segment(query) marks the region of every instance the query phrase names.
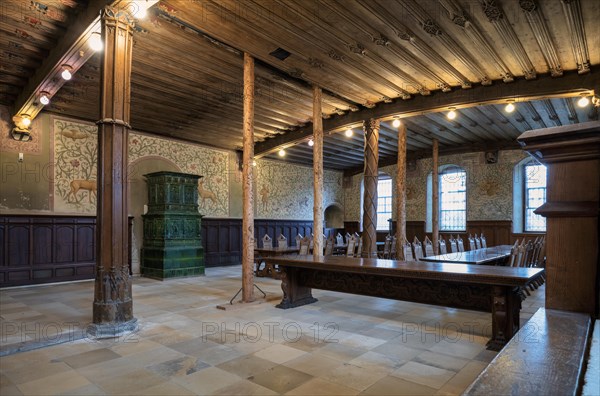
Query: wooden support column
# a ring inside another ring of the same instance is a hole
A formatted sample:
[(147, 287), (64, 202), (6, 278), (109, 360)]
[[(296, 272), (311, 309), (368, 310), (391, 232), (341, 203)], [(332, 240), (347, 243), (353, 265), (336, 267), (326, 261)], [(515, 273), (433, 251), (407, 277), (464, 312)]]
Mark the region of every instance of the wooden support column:
[(364, 151), (364, 177), (363, 222), (363, 246), (362, 257), (377, 257), (376, 237), (377, 219), (377, 193), (378, 171), (378, 144), (380, 121), (375, 119), (370, 119), (363, 122), (365, 148)]
[(254, 155), (254, 77), (254, 60), (252, 56), (244, 52), (244, 74), (243, 117), (243, 178), (242, 182), (243, 196), (242, 242), (242, 302), (250, 302), (254, 301), (254, 277), (253, 273), (254, 259), (254, 224), (253, 201), (253, 168), (252, 164)]
[(134, 21), (132, 16), (125, 10), (107, 6), (101, 12), (101, 33), (104, 44), (101, 66), (100, 117), (98, 123), (98, 156), (97, 231), (96, 235), (97, 253), (95, 288), (93, 307), (93, 325), (88, 327), (89, 334), (98, 338), (114, 337), (133, 330), (137, 327), (137, 321), (133, 316), (133, 309), (131, 287), (132, 282), (129, 270), (128, 259), (129, 254), (127, 189), (128, 185), (128, 141), (130, 110), (130, 85)]
[(437, 139), (433, 139), (433, 152), (432, 159), (433, 157), (432, 172), (432, 242), (435, 255), (439, 254), (439, 245), (438, 241), (439, 237), (439, 215), (440, 211), (439, 202), (439, 143)]
[(321, 88), (317, 86), (313, 86), (313, 163), (314, 185), (313, 227), (314, 240), (313, 243), (313, 257), (317, 258), (323, 255), (323, 219), (324, 215), (323, 210), (323, 134), (322, 111), (322, 92)]
[(396, 186), (397, 218), (396, 236), (397, 240), (397, 245), (396, 247), (397, 255), (400, 259), (404, 260), (402, 245), (406, 239), (406, 126), (402, 122), (398, 128), (398, 152), (397, 163)]

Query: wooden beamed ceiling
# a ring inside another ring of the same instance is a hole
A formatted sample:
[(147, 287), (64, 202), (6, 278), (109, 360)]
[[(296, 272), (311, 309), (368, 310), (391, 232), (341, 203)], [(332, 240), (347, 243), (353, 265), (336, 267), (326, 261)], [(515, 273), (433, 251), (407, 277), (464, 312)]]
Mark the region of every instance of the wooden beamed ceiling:
[[(597, 68), (600, 63), (600, 2), (593, 0), (295, 0), (209, 0), (198, 2), (183, 0), (161, 0), (136, 26), (133, 49), (131, 123), (136, 130), (227, 149), (239, 149), (242, 144), (242, 53), (248, 52), (256, 58), (255, 156), (282, 160), (276, 153), (285, 147), (287, 154), (283, 160), (307, 165), (312, 163), (312, 149), (306, 144), (312, 133), (312, 83), (322, 87), (325, 137), (324, 158), (326, 168), (358, 170), (363, 164), (362, 120), (381, 118), (380, 157), (382, 163), (392, 162), (397, 154), (397, 133), (390, 123), (397, 116), (406, 124), (408, 156), (424, 156), (431, 150), (433, 138), (439, 140), (441, 152), (516, 147), (515, 138), (526, 130), (584, 122), (598, 118), (597, 107), (578, 108), (576, 102), (580, 94), (598, 94), (600, 87)], [(53, 48), (61, 47), (73, 22), (99, 4), (97, 0), (6, 0), (4, 17), (0, 21), (0, 103), (14, 107), (44, 68), (43, 64)], [(95, 54), (53, 98), (46, 111), (96, 121), (99, 107), (100, 54)], [(278, 48), (288, 51), (290, 56), (283, 61), (269, 54)], [(449, 107), (457, 107), (458, 117), (451, 121), (444, 116)], [(515, 101), (516, 111), (508, 115), (503, 109), (508, 100)], [(348, 138), (342, 133), (351, 126), (354, 135)]]

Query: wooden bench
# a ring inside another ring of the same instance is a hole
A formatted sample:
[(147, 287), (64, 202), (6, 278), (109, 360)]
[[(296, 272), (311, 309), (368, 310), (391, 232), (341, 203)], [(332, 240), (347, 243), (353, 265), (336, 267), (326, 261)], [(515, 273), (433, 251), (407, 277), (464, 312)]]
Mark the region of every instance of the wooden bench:
[(263, 259), (267, 264), (278, 266), (282, 282), (283, 298), (278, 308), (286, 309), (316, 302), (312, 295), (311, 288), (321, 289), (356, 294), (481, 311), (492, 313), (492, 338), (488, 344), (488, 349), (499, 350), (506, 344), (519, 329), (519, 314), (521, 306), (520, 289), (543, 275), (544, 270), (540, 268), (525, 268), (477, 266), (462, 264), (410, 262), (380, 259), (354, 258), (338, 256), (327, 256), (314, 260), (312, 256), (280, 256)]
[(577, 395), (580, 390), (587, 343), (591, 326), (590, 314), (553, 310), (540, 308), (479, 376), (467, 389), (463, 395)]

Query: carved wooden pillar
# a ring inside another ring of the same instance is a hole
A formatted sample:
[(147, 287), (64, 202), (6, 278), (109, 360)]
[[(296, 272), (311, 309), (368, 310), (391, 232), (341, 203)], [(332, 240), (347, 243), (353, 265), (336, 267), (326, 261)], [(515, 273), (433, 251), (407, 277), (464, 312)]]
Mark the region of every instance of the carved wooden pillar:
[(534, 211), (547, 218), (546, 239), (546, 308), (589, 313), (598, 317), (600, 306), (600, 278), (598, 271), (599, 247), (598, 222), (600, 194), (600, 120), (579, 124), (529, 131), (522, 134), (517, 140), (528, 153), (547, 166), (547, 186), (546, 203)]
[(432, 240), (435, 255), (439, 254), (439, 245), (438, 241), (439, 237), (439, 214), (440, 210), (439, 203), (439, 172), (438, 174), (439, 166), (439, 144), (437, 139), (433, 139), (433, 152), (432, 159), (433, 157), (432, 172)]
[(406, 238), (406, 126), (402, 122), (398, 129), (398, 156), (397, 163), (396, 186), (397, 218), (397, 227), (396, 231), (397, 245), (396, 247), (397, 255), (400, 259), (404, 260), (402, 245)]
[(254, 131), (253, 127), (254, 119), (254, 59), (248, 53), (244, 53), (244, 84), (243, 107), (243, 201), (242, 238), (242, 302), (250, 302), (254, 301), (254, 289), (253, 285), (254, 281), (253, 269), (254, 263), (254, 224), (253, 201), (253, 168), (252, 164), (254, 155)]
[(313, 247), (313, 256), (316, 258), (323, 255), (323, 161), (323, 135), (322, 112), (322, 93), (321, 88), (317, 86), (313, 86), (313, 163), (314, 185), (313, 229), (314, 236)]
[(128, 139), (130, 111), (130, 83), (134, 20), (125, 10), (106, 6), (101, 13), (102, 35), (104, 46), (101, 68), (100, 107), (100, 119), (98, 123), (98, 157), (97, 250), (97, 256), (94, 301), (93, 306), (93, 325), (89, 327), (89, 332), (95, 337), (107, 337), (116, 336), (135, 329), (138, 321), (133, 317), (131, 285), (128, 263), (129, 246), (128, 241), (127, 175), (128, 155)]
[(377, 219), (377, 193), (378, 171), (378, 141), (380, 124), (380, 120), (371, 119), (364, 121), (363, 126), (365, 135), (364, 164), (364, 188), (363, 211), (363, 244), (362, 257), (377, 257), (376, 237)]

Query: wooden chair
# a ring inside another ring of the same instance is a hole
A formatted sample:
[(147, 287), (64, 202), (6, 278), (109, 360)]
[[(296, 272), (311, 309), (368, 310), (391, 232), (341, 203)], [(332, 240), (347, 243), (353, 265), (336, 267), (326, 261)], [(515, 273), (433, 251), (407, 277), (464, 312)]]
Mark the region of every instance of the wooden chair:
[(296, 247), (300, 247), (300, 243), (303, 238), (304, 237), (300, 234), (298, 234), (295, 238)]
[(418, 261), (422, 258), (423, 258), (423, 249), (422, 244), (418, 239), (415, 235), (413, 243), (414, 253), (414, 258), (417, 262)]
[(272, 249), (273, 245), (272, 244), (272, 238), (267, 235), (269, 234), (264, 234), (266, 235), (262, 238), (263, 248), (265, 248)]
[(476, 249), (475, 239), (469, 234), (468, 240), (469, 242), (469, 248), (471, 251)]
[(395, 235), (392, 239), (391, 243), (390, 252), (390, 259), (397, 259), (397, 238)]
[(425, 236), (423, 243), (425, 250), (425, 257), (433, 256), (435, 255), (434, 253), (433, 244), (429, 238), (427, 237), (429, 236)]
[(344, 245), (344, 241), (343, 237), (339, 232), (336, 236), (336, 245), (340, 246)]
[(474, 238), (475, 240), (476, 249), (481, 249), (482, 247), (481, 241), (479, 237), (478, 237), (476, 233)]
[(309, 251), (313, 252), (312, 251), (314, 247), (314, 235), (315, 234), (311, 233), (309, 249)]
[(458, 252), (463, 252), (465, 251), (464, 246), (464, 244), (462, 239), (459, 234), (458, 236), (457, 234), (457, 242)]
[(352, 236), (351, 234), (347, 232), (345, 235), (345, 240), (347, 244), (349, 240)]
[(310, 238), (306, 237), (299, 240), (299, 255), (308, 255), (309, 253), (310, 242)]
[(348, 241), (346, 253), (347, 258), (348, 257), (353, 257), (357, 241), (356, 240), (354, 236), (351, 236), (351, 237)]
[(378, 255), (379, 258), (388, 259), (390, 255), (391, 241), (392, 240), (390, 236), (388, 234), (385, 239), (383, 252), (379, 254)]
[(287, 239), (283, 234), (280, 234), (277, 241), (278, 243), (278, 249), (287, 249), (288, 246)]
[(355, 257), (359, 258), (362, 257), (363, 239), (363, 238), (359, 236), (358, 237), (356, 233), (354, 236), (358, 241), (358, 246), (356, 252)]
[(447, 254), (447, 249), (445, 240), (440, 236), (439, 239), (439, 253), (440, 255)]
[(414, 259), (411, 244), (408, 240), (405, 240), (405, 242), (402, 246), (404, 258), (405, 261), (414, 261)]
[(485, 237), (483, 233), (480, 234), (481, 247), (483, 248), (487, 248), (487, 242)]
[(518, 253), (518, 251), (519, 243), (518, 238), (511, 249), (511, 254), (509, 259), (508, 266), (513, 267), (517, 266), (516, 265), (516, 261)]
[(452, 237), (454, 236), (451, 235), (449, 241), (451, 253), (455, 253), (459, 251), (458, 249), (457, 240)]
[(327, 237), (327, 242), (325, 242), (325, 252), (322, 254), (325, 256), (333, 256), (333, 243), (334, 245), (333, 239), (333, 235), (328, 238)]

